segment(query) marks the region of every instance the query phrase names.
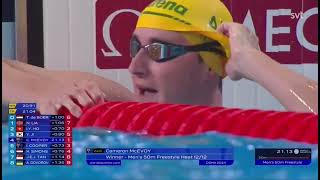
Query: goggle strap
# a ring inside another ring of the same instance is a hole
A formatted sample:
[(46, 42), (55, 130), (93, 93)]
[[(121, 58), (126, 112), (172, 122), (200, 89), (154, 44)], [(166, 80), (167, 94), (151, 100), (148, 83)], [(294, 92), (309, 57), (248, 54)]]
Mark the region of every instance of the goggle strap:
[(187, 53), (187, 51), (184, 47), (176, 46), (172, 46), (170, 47), (169, 45), (170, 49), (171, 53), (170, 51), (170, 57), (174, 57), (182, 55), (186, 53)]
[(220, 55), (224, 57), (226, 57), (226, 53), (225, 52), (221, 47), (220, 43), (219, 43), (215, 41), (211, 42), (210, 42), (198, 45), (192, 46), (186, 46), (186, 50), (188, 51), (192, 51), (197, 52), (202, 51), (215, 52), (215, 53)]

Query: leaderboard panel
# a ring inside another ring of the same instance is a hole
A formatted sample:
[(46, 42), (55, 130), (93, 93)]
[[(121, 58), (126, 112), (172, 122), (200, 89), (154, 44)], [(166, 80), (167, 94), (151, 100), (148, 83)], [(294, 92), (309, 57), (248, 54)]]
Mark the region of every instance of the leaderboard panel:
[(9, 164), (14, 166), (35, 165), (61, 165), (72, 166), (72, 134), (71, 119), (69, 116), (57, 115), (39, 115), (36, 110), (36, 103), (18, 103), (16, 104), (9, 104), (9, 114), (8, 118), (9, 136)]

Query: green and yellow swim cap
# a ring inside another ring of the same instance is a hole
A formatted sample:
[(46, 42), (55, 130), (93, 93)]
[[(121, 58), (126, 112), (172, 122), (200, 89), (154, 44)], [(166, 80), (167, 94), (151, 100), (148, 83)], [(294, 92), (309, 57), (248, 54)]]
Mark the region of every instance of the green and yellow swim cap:
[[(233, 20), (231, 14), (223, 3), (219, 0), (155, 0), (147, 7), (143, 11), (135, 28), (149, 28), (172, 31), (185, 32), (183, 34), (190, 43), (197, 44), (208, 41), (200, 36), (204, 36), (212, 40), (218, 41), (222, 46), (226, 52), (227, 58), (221, 58), (217, 61), (217, 55), (209, 52), (200, 52), (200, 55), (206, 64), (215, 72), (222, 77), (226, 76), (224, 68), (227, 61), (230, 57), (230, 47), (228, 38), (222, 34), (216, 32), (217, 27), (224, 22), (232, 22)], [(197, 37), (193, 35), (190, 35), (191, 33), (201, 35)]]

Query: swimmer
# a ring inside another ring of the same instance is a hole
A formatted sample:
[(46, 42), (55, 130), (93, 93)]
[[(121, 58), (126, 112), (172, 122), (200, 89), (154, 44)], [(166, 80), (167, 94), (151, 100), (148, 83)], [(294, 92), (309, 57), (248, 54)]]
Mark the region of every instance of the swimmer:
[(318, 113), (318, 83), (282, 66), (264, 53), (260, 51), (258, 37), (244, 26), (233, 22), (231, 14), (220, 0), (199, 0), (195, 1), (179, 0), (164, 1), (157, 0), (146, 7), (139, 18), (131, 40), (131, 53), (132, 61), (129, 68), (134, 86), (134, 91), (140, 101), (146, 102), (151, 101), (163, 103), (195, 104), (213, 106), (222, 106), (222, 79), (227, 76), (236, 81), (244, 78), (256, 82), (267, 90), (289, 111)]

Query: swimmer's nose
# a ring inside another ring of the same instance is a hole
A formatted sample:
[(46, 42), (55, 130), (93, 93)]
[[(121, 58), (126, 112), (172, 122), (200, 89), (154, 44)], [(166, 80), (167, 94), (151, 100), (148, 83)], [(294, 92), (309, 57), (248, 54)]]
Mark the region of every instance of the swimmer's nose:
[(135, 76), (139, 78), (143, 78), (147, 76), (150, 72), (149, 63), (148, 61), (151, 61), (147, 58), (149, 57), (144, 56), (143, 53), (138, 53), (136, 57), (135, 55), (134, 59), (133, 57), (131, 63), (129, 67), (129, 71), (133, 77), (134, 76)]

